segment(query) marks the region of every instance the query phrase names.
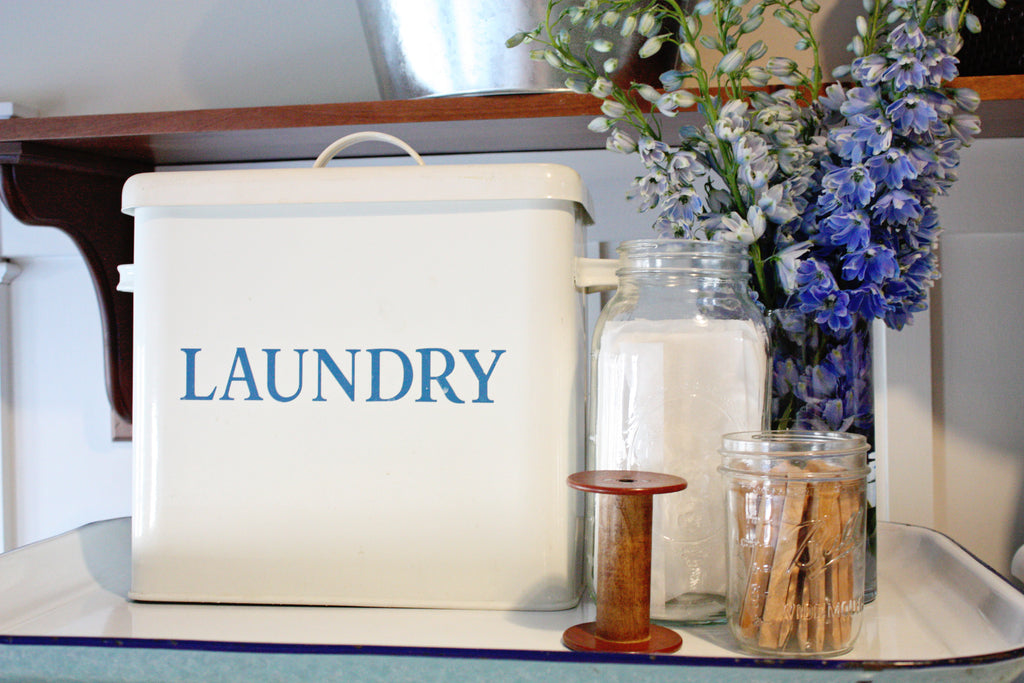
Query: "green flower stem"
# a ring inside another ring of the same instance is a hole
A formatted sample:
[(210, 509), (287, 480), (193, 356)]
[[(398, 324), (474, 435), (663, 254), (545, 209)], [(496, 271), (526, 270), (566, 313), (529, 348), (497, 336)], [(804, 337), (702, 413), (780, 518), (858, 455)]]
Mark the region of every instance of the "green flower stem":
[(880, 30), (884, 28), (884, 3), (880, 0), (876, 0), (872, 9), (868, 23), (868, 34), (864, 37), (865, 43), (865, 50), (866, 54), (875, 52)]
[(769, 295), (771, 291), (768, 285), (765, 268), (765, 261), (762, 255), (759, 242), (754, 242), (749, 249), (749, 255), (754, 268), (755, 288), (761, 301), (769, 310), (774, 308), (774, 302)]
[[(710, 84), (706, 70), (703, 67), (699, 51), (697, 51), (695, 63), (690, 67), (692, 70), (692, 77), (697, 81), (697, 89), (700, 94), (699, 99), (707, 106), (717, 114), (717, 108), (711, 106), (711, 101)], [(684, 42), (693, 45), (697, 44), (697, 36), (690, 31), (686, 21), (681, 21), (680, 30), (685, 38)], [(699, 16), (694, 16), (698, 24), (698, 34), (702, 27), (702, 22)], [(669, 0), (674, 7), (676, 12), (683, 12), (673, 0)], [(706, 113), (705, 117), (707, 120), (708, 116)], [(676, 16), (683, 16), (681, 13)]]

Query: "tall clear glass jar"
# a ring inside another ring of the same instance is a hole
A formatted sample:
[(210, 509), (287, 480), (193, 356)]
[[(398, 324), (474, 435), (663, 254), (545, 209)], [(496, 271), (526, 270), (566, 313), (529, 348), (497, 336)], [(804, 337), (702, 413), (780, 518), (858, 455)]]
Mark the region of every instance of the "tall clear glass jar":
[[(723, 433), (762, 429), (766, 426), (768, 391), (768, 339), (764, 319), (748, 293), (748, 256), (744, 245), (674, 239), (647, 239), (624, 242), (619, 249), (618, 290), (599, 315), (593, 336), (588, 414), (588, 466), (592, 469), (633, 469), (668, 473), (683, 477), (689, 483), (685, 491), (657, 497), (654, 504), (651, 592), (651, 618), (681, 624), (719, 623), (725, 620), (726, 568), (726, 519), (718, 450)], [(591, 514), (588, 557), (595, 557), (593, 519)]]

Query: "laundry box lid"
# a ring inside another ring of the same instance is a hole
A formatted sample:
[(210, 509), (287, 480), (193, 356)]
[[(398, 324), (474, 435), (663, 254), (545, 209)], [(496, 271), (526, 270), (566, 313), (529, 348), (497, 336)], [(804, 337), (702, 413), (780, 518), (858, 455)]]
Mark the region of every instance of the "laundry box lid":
[(592, 205), (588, 190), (577, 172), (566, 166), (542, 163), (510, 164), (426, 165), (386, 167), (350, 167), (154, 172), (132, 176), (125, 184), (122, 195), (122, 211), (132, 216), (140, 207), (169, 207), (426, 202), (528, 200), (560, 200), (572, 202), (583, 209), (583, 222), (592, 223)]

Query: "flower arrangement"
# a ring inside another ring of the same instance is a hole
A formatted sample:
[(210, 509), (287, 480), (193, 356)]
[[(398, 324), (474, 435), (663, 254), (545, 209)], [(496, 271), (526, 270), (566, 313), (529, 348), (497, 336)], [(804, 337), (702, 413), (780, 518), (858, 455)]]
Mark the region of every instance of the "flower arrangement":
[[(864, 397), (865, 372), (870, 372), (870, 344), (864, 345), (872, 319), (899, 330), (927, 306), (928, 290), (938, 277), (936, 250), (940, 226), (934, 201), (955, 183), (959, 152), (980, 131), (977, 93), (947, 86), (955, 76), (962, 29), (981, 30), (966, 0), (865, 0), (850, 47), (854, 59), (832, 75), (841, 80), (826, 87), (811, 18), (820, 10), (815, 0), (551, 0), (542, 25), (509, 38), (509, 47), (527, 42), (534, 56), (567, 73), (567, 87), (602, 99), (601, 114), (588, 125), (591, 130), (606, 133), (609, 150), (638, 154), (645, 172), (634, 180), (630, 193), (642, 211), (655, 212), (654, 227), (661, 236), (738, 241), (749, 246), (753, 291), (774, 325), (774, 426), (825, 429), (870, 428), (870, 396)], [(621, 35), (643, 34), (642, 58), (666, 49), (679, 50), (679, 68), (661, 74), (660, 82), (617, 86), (609, 79), (618, 66), (607, 38), (592, 39), (581, 54), (570, 50), (569, 33), (599, 27), (618, 28)], [(767, 56), (768, 46), (755, 35), (768, 15), (793, 33), (796, 49), (809, 52), (810, 67), (802, 70), (793, 59)], [(662, 121), (695, 106), (701, 123), (679, 127), (677, 136), (666, 135)], [(1006, 0), (987, 0), (999, 8)]]

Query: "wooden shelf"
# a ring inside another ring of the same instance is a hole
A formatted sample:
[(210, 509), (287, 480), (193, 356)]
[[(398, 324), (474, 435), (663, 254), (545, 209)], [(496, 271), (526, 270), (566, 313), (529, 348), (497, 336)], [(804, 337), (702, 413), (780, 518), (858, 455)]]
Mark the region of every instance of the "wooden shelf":
[[(604, 147), (604, 136), (590, 132), (585, 124), (600, 112), (597, 98), (569, 93), (536, 94), (162, 112), (0, 120), (0, 196), (14, 216), (26, 224), (55, 226), (69, 234), (81, 250), (95, 282), (105, 331), (109, 394), (116, 415), (131, 422), (131, 298), (116, 292), (117, 265), (133, 260), (132, 220), (120, 213), (120, 190), (129, 175), (166, 165), (313, 159), (331, 142), (351, 132), (370, 129), (397, 135), (423, 154), (595, 149)], [(976, 89), (982, 98), (981, 114), (984, 137), (1024, 137), (1024, 75), (960, 78), (954, 85)], [(370, 143), (342, 153), (363, 156), (396, 154), (392, 146)]]
[[(26, 119), (0, 120), (0, 151), (6, 142), (30, 142), (150, 164), (178, 164), (313, 159), (332, 141), (348, 133), (371, 128), (402, 137), (422, 154), (594, 148), (603, 146), (604, 138), (585, 129), (587, 120), (599, 114), (599, 101), (592, 97), (570, 93), (542, 94), (287, 106)], [(361, 156), (375, 153), (372, 145), (358, 148)], [(395, 154), (394, 149), (382, 144), (378, 150)]]
[[(568, 93), (447, 98), (351, 103), (19, 119), (0, 121), (0, 154), (8, 143), (29, 142), (148, 164), (181, 164), (312, 159), (331, 141), (356, 130), (376, 129), (402, 137), (422, 154), (467, 153), (602, 148), (605, 137), (586, 130), (586, 121), (599, 114), (599, 101), (591, 96)], [(982, 98), (983, 135), (990, 137), (1024, 136), (1024, 75), (963, 78), (954, 84), (977, 90)], [(358, 155), (374, 154), (372, 147), (359, 147)], [(394, 153), (383, 144), (375, 153)]]

